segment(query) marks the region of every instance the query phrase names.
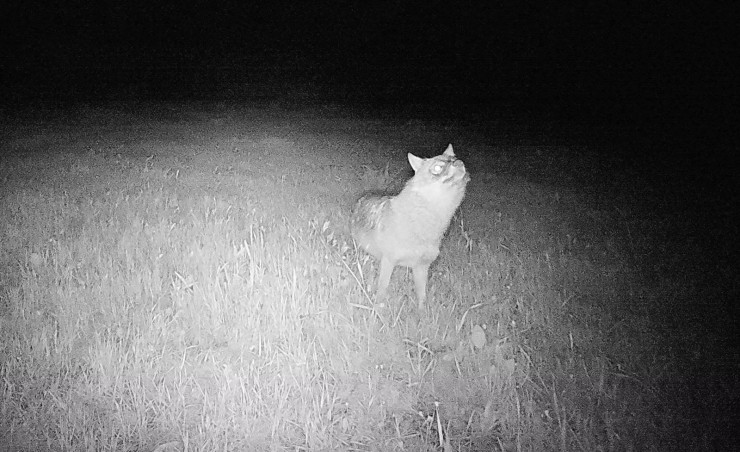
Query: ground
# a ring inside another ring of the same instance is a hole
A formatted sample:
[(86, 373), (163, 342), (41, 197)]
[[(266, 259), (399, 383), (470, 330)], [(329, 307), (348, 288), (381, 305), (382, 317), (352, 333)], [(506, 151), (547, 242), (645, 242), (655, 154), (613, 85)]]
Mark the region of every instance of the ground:
[[(159, 104), (95, 107), (20, 113), (3, 119), (0, 206), (0, 374), (0, 441), (6, 450), (561, 450), (718, 450), (734, 443), (738, 390), (735, 331), (737, 284), (733, 252), (732, 201), (678, 171), (661, 173), (618, 143), (573, 141), (489, 120), (459, 121), (417, 114), (365, 115), (336, 106), (311, 107)], [(350, 206), (363, 190), (399, 187), (410, 174), (405, 154), (438, 155), (450, 142), (471, 173), (467, 196), (453, 222), (431, 272), (427, 307), (417, 312), (410, 275), (397, 269), (386, 304), (375, 303), (371, 290), (378, 266), (352, 244), (347, 223)]]

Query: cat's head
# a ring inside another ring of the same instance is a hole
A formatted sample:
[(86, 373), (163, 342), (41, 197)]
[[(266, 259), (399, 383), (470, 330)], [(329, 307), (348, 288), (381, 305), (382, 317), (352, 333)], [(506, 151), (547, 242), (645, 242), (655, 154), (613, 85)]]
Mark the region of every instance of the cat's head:
[(462, 161), (457, 159), (454, 153), (453, 147), (450, 143), (445, 151), (440, 155), (429, 158), (421, 158), (409, 153), (408, 158), (409, 162), (415, 173), (414, 179), (423, 184), (439, 184), (443, 187), (458, 188), (464, 188), (470, 178)]

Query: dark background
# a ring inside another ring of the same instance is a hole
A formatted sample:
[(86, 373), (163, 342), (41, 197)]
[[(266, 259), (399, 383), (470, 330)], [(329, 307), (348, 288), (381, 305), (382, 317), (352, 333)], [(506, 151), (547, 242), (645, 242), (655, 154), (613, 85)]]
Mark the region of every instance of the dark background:
[(733, 60), (738, 48), (732, 34), (737, 25), (733, 3), (689, 2), (464, 2), (342, 1), (296, 2), (200, 1), (170, 2), (104, 1), (44, 1), (2, 2), (2, 101), (5, 109), (22, 108), (38, 101), (46, 104), (91, 103), (118, 101), (210, 101), (251, 102), (280, 100), (298, 105), (337, 103), (371, 112), (406, 111), (466, 118), (505, 117), (582, 141), (623, 143), (629, 147), (714, 156), (713, 168), (722, 169), (721, 154), (735, 143), (729, 134), (735, 126), (737, 72)]

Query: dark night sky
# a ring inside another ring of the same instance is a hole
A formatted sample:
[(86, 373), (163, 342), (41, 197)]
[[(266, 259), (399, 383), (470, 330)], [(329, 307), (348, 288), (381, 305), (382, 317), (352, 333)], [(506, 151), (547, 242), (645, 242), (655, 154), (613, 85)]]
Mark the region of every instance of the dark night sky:
[(105, 0), (94, 2), (77, 1), (5, 2), (2, 7), (3, 37), (7, 42), (2, 60), (4, 103), (22, 103), (35, 97), (69, 101), (113, 100), (134, 93), (137, 98), (216, 99), (244, 100), (310, 93), (318, 102), (355, 102), (367, 105), (404, 105), (424, 103), (474, 109), (507, 108), (521, 112), (534, 111), (585, 121), (652, 123), (670, 132), (688, 123), (715, 130), (730, 127), (729, 111), (738, 101), (732, 90), (736, 73), (731, 56), (737, 51), (731, 32), (736, 25), (730, 6), (722, 7), (706, 2), (508, 2), (387, 1), (261, 2), (235, 1), (167, 2)]

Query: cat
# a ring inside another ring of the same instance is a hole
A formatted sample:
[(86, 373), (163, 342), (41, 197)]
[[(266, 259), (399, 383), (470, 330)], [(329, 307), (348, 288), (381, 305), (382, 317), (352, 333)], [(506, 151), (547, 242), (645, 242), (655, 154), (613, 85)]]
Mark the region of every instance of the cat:
[(377, 288), (377, 299), (384, 299), (395, 266), (408, 267), (412, 269), (419, 310), (423, 308), (426, 301), (426, 289), (429, 266), (439, 256), (441, 240), (449, 226), (453, 215), (463, 200), (470, 177), (463, 162), (457, 159), (451, 143), (441, 155), (425, 159), (408, 153), (408, 160), (415, 174), (397, 195), (364, 194), (353, 206), (350, 221), (351, 234), (357, 245), (380, 262), (380, 267)]

